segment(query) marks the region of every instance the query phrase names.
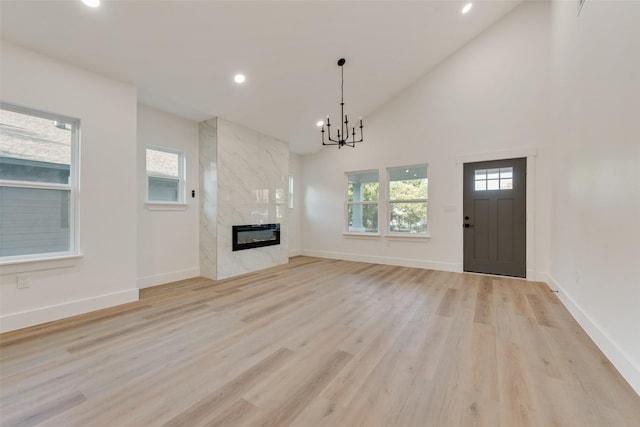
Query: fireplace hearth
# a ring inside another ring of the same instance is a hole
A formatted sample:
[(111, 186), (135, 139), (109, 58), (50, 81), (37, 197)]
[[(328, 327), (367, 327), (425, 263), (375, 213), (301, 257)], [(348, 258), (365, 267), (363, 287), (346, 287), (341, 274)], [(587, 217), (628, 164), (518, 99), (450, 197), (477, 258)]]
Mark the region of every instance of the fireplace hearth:
[(276, 224), (239, 225), (232, 226), (232, 250), (236, 251), (280, 244), (280, 223)]

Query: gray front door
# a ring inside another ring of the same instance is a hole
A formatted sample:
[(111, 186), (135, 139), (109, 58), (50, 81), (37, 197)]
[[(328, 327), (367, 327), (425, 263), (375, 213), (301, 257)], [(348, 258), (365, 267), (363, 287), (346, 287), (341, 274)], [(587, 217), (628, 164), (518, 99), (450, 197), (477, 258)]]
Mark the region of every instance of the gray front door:
[(464, 164), (463, 213), (464, 241), (464, 254), (463, 267), (464, 271), (521, 277), (526, 277), (526, 158), (519, 158)]

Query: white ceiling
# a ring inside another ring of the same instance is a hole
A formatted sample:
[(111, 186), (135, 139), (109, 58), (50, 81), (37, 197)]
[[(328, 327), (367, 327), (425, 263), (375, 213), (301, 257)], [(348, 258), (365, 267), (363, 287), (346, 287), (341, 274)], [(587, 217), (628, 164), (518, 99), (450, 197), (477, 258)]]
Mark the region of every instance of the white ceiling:
[[(0, 25), (2, 38), (79, 66), (137, 86), (140, 102), (197, 121), (219, 116), (289, 142), (292, 151), (304, 154), (320, 150), (320, 131), (314, 124), (329, 113), (337, 123), (339, 115), (340, 71), (336, 61), (345, 56), (345, 113), (354, 118), (365, 117), (507, 13), (522, 0), (476, 0), (470, 13), (462, 16), (461, 9), (466, 1), (238, 1), (148, 0), (128, 1), (104, 0), (98, 9), (87, 8), (78, 0), (54, 1), (1, 0), (0, 5)], [(237, 71), (247, 75), (247, 82), (239, 87), (232, 80)]]

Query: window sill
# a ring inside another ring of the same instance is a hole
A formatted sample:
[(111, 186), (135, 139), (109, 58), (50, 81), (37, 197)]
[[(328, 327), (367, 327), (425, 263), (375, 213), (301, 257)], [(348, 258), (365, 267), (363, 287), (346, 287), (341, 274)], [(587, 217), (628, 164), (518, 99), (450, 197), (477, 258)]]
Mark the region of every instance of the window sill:
[(145, 202), (146, 209), (153, 211), (183, 211), (187, 209), (188, 205), (185, 203), (174, 203), (166, 202), (168, 203), (156, 202)]
[(378, 233), (355, 232), (342, 232), (343, 236), (347, 238), (357, 238), (372, 239), (376, 239), (380, 237), (380, 234)]
[(383, 236), (390, 240), (417, 240), (417, 241), (430, 239), (431, 237), (429, 233), (422, 234), (412, 233), (414, 234), (408, 233), (389, 233)]
[(43, 270), (55, 269), (76, 266), (83, 257), (83, 254), (73, 254), (71, 255), (64, 255), (38, 258), (28, 259), (20, 259), (4, 261), (0, 261), (0, 265), (2, 268), (2, 275)]

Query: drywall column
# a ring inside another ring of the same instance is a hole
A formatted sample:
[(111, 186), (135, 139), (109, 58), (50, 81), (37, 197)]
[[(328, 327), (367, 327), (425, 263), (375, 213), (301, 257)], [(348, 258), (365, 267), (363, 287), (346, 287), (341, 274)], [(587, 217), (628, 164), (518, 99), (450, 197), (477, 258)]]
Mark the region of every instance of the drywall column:
[(200, 239), (199, 246), (200, 272), (201, 276), (216, 280), (217, 274), (217, 193), (217, 119), (213, 118), (199, 124), (199, 145), (200, 157), (199, 161), (200, 179)]

